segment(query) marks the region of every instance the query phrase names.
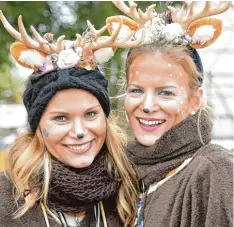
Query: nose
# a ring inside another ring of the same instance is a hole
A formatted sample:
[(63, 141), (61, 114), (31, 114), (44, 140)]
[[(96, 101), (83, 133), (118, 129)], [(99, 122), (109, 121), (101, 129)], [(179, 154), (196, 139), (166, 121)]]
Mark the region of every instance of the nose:
[(73, 135), (79, 139), (82, 139), (85, 135), (85, 131), (86, 133), (85, 127), (81, 119), (79, 118), (77, 119), (75, 119), (73, 124), (73, 128), (72, 132), (73, 130)]
[(153, 93), (149, 92), (144, 94), (146, 95), (145, 96), (142, 102), (141, 109), (144, 113), (149, 113), (153, 111), (153, 110), (157, 110), (158, 108), (157, 101), (156, 103), (156, 98), (155, 98)]

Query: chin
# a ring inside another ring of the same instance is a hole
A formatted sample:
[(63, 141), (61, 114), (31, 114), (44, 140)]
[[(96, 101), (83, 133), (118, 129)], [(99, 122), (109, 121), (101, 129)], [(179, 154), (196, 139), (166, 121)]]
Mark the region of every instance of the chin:
[(137, 138), (136, 136), (137, 141), (141, 144), (141, 145), (149, 147), (155, 144), (155, 143), (160, 137), (161, 136), (156, 137), (156, 135), (153, 139), (152, 137), (150, 138), (140, 136), (140, 137)]
[(86, 159), (76, 161), (76, 162), (71, 163), (71, 166), (75, 168), (85, 168), (89, 166), (93, 163), (94, 159), (92, 158), (84, 158)]

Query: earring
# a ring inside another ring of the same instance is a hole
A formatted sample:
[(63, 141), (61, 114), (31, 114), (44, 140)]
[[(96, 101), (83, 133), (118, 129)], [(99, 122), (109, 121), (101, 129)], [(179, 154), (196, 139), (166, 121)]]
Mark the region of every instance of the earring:
[(196, 112), (193, 110), (190, 112), (190, 115), (195, 115)]
[(146, 108), (143, 108), (143, 112), (146, 113), (150, 113), (150, 109)]
[(77, 138), (80, 139), (82, 139), (84, 137), (84, 133), (79, 133), (81, 134), (77, 134)]

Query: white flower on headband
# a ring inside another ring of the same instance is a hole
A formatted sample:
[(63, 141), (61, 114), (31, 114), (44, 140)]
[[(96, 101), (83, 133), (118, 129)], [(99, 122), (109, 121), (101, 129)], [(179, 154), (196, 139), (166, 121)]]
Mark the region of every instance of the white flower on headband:
[(184, 33), (182, 28), (180, 24), (176, 23), (170, 23), (172, 24), (168, 24), (163, 28), (162, 33), (163, 37), (164, 36), (166, 40), (170, 42), (171, 41), (182, 36), (183, 34)]
[(96, 60), (98, 64), (102, 64), (106, 62), (111, 58), (114, 56), (114, 52), (112, 48), (110, 47), (106, 47), (108, 48), (102, 48), (98, 50), (97, 49), (94, 53), (95, 60)]
[(71, 49), (65, 49), (67, 50), (62, 50), (59, 54), (59, 59), (57, 63), (58, 67), (62, 69), (72, 67), (76, 65), (80, 60), (81, 58)]
[(208, 41), (212, 39), (214, 35), (214, 33), (216, 29), (212, 28), (214, 27), (210, 25), (204, 25), (200, 27), (196, 29), (196, 30), (193, 36), (192, 37), (192, 43), (201, 43), (199, 44), (203, 45)]
[(143, 36), (142, 35), (145, 37), (144, 38), (142, 42), (142, 46), (144, 44), (148, 44), (152, 43), (154, 39), (153, 34), (150, 30), (146, 29), (142, 30), (144, 29), (139, 29), (135, 34), (135, 38), (138, 39)]
[(45, 63), (46, 59), (35, 50), (33, 50), (27, 49), (29, 50), (22, 51), (20, 55), (18, 60), (21, 62), (33, 67), (36, 66), (41, 67)]

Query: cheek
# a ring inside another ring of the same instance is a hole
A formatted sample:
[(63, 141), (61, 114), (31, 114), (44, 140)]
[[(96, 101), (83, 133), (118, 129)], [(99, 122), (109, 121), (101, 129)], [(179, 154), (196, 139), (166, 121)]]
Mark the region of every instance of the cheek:
[(88, 127), (92, 133), (93, 133), (99, 138), (97, 139), (105, 140), (106, 136), (106, 120), (104, 116), (102, 117), (101, 117), (95, 120), (96, 121), (89, 122)]
[(124, 103), (125, 109), (128, 114), (130, 114), (139, 106), (141, 102), (141, 98), (139, 96), (138, 98), (134, 97), (134, 98), (127, 95), (127, 96)]
[(188, 107), (188, 102), (185, 98), (177, 97), (171, 100), (166, 100), (166, 101), (164, 100), (159, 102), (160, 107), (166, 112), (168, 112), (169, 115), (174, 115), (178, 113), (178, 114), (185, 111)]
[(47, 121), (40, 124), (41, 131), (43, 136), (43, 139), (46, 145), (49, 150), (53, 150), (54, 147), (59, 145), (64, 137), (66, 136), (69, 131), (71, 127), (71, 124), (61, 125), (57, 125), (50, 121)]
[(51, 122), (47, 122), (49, 123), (46, 123), (41, 126), (41, 130), (42, 130), (44, 136), (46, 136), (44, 132), (49, 136), (46, 137), (55, 136), (62, 136), (68, 133), (70, 130), (72, 126), (71, 124), (57, 125)]

